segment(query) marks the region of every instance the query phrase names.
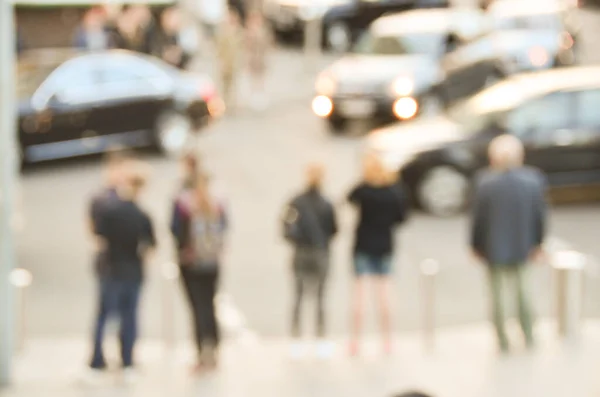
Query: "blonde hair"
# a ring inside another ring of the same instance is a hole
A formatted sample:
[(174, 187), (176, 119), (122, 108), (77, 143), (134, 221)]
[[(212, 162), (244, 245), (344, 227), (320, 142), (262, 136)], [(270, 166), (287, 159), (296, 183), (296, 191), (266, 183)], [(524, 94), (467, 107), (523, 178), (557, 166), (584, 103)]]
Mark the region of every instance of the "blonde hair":
[(376, 154), (372, 153), (367, 153), (363, 160), (363, 177), (367, 183), (377, 186), (381, 186), (390, 185), (396, 182), (397, 178), (396, 173), (390, 171)]
[(493, 139), (490, 144), (488, 150), (488, 154), (491, 166), (494, 168), (502, 170), (510, 169), (522, 166), (524, 161), (525, 151), (523, 144), (519, 139), (512, 135), (504, 134)]

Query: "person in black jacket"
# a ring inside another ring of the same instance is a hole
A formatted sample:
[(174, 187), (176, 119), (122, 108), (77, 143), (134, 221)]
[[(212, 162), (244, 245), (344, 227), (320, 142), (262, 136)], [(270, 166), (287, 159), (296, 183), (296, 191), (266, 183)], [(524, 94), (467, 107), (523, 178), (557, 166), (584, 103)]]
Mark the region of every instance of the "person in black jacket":
[(408, 196), (402, 187), (376, 156), (368, 156), (364, 163), (364, 180), (353, 189), (349, 196), (349, 201), (359, 210), (359, 222), (356, 231), (354, 254), (354, 270), (356, 278), (354, 297), (352, 337), (350, 347), (350, 353), (355, 356), (358, 352), (358, 338), (362, 325), (365, 283), (370, 279), (376, 284), (381, 316), (381, 324), (384, 340), (384, 349), (387, 354), (391, 353), (391, 318), (388, 293), (390, 276), (392, 269), (392, 261), (394, 233), (396, 227), (406, 220), (408, 208)]
[[(295, 197), (287, 207), (284, 216), (284, 223), (285, 235), (294, 247), (293, 268), (295, 287), (295, 297), (292, 316), (292, 335), (296, 340), (301, 334), (301, 310), (302, 302), (306, 292), (315, 291), (317, 300), (317, 337), (321, 339), (318, 352), (322, 356), (328, 356), (331, 351), (330, 345), (323, 340), (326, 331), (324, 302), (326, 281), (329, 269), (329, 252), (330, 242), (337, 232), (336, 218), (333, 206), (321, 193), (321, 187), (324, 174), (323, 167), (319, 164), (311, 164), (307, 170), (308, 187), (302, 193)], [(297, 357), (303, 353), (301, 344), (295, 343), (292, 347), (292, 355)]]

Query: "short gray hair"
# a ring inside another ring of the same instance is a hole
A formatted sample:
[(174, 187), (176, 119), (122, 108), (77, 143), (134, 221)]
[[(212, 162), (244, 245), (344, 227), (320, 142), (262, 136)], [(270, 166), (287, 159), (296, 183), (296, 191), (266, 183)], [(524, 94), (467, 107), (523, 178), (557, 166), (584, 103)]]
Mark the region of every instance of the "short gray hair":
[(493, 139), (490, 144), (488, 150), (488, 154), (492, 167), (502, 169), (508, 169), (518, 167), (523, 164), (525, 155), (525, 150), (522, 142), (517, 137), (508, 134), (504, 134)]

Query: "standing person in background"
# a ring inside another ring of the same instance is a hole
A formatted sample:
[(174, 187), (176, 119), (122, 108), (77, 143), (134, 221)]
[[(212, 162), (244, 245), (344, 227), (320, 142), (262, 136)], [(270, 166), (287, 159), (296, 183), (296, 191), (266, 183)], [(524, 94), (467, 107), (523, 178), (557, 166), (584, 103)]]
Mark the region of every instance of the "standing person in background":
[(356, 355), (359, 350), (358, 340), (362, 326), (365, 295), (365, 290), (369, 281), (373, 282), (376, 289), (380, 313), (380, 318), (385, 352), (389, 354), (392, 350), (391, 341), (391, 316), (389, 292), (390, 288), (390, 276), (392, 269), (392, 257), (394, 249), (393, 239), (395, 228), (405, 221), (409, 210), (408, 195), (397, 182), (394, 175), (390, 173), (376, 156), (370, 155), (365, 158), (364, 165), (364, 180), (349, 194), (349, 201), (359, 209), (359, 222), (356, 231), (354, 253), (354, 269), (355, 277), (352, 330), (350, 349), (351, 355)]
[(303, 354), (303, 346), (298, 342), (301, 335), (301, 307), (307, 293), (316, 297), (316, 335), (319, 340), (318, 353), (320, 357), (325, 358), (331, 354), (330, 347), (324, 340), (326, 332), (325, 297), (326, 283), (330, 265), (330, 244), (337, 231), (337, 223), (333, 206), (323, 195), (321, 190), (324, 174), (323, 166), (319, 164), (311, 164), (307, 170), (307, 187), (302, 193), (294, 198), (288, 206), (284, 215), (284, 235), (294, 248), (293, 270), (295, 287), (295, 296), (292, 317), (292, 336), (296, 341), (292, 347), (292, 354), (295, 359)]
[(223, 90), (223, 95), (226, 106), (231, 110), (236, 108), (236, 97), (237, 81), (242, 53), (242, 48), (243, 32), (240, 23), (240, 19), (236, 10), (230, 8), (226, 21), (221, 25), (217, 34), (217, 40), (216, 44), (217, 50), (217, 56), (219, 63), (219, 68)]
[(210, 190), (208, 180), (204, 175), (200, 175), (190, 189), (181, 193), (175, 201), (171, 225), (171, 229), (176, 241), (183, 285), (191, 307), (198, 358), (198, 362), (194, 369), (198, 372), (215, 369), (217, 365), (217, 360), (220, 337), (216, 316), (215, 302), (228, 222), (225, 209), (214, 197)]
[(544, 176), (537, 170), (523, 166), (524, 150), (522, 143), (512, 135), (503, 135), (494, 139), (489, 146), (490, 169), (482, 171), (477, 177), (472, 210), (471, 247), (476, 258), (488, 266), (493, 310), (492, 315), (501, 351), (506, 353), (509, 349), (509, 343), (504, 326), (505, 316), (503, 301), (503, 284), (510, 283), (515, 290), (518, 300), (520, 322), (528, 348), (534, 347), (533, 320), (527, 277), (528, 268), (527, 263), (540, 259), (546, 231), (547, 215), (545, 196), (546, 184)]
[(156, 244), (152, 223), (149, 217), (137, 204), (137, 200), (146, 182), (146, 173), (144, 164), (135, 162), (128, 171), (124, 181), (117, 186), (116, 197), (100, 212), (95, 231), (98, 238), (98, 243), (105, 255), (106, 269), (100, 279), (100, 302), (94, 335), (94, 351), (90, 366), (93, 370), (104, 370), (107, 366), (103, 351), (104, 332), (107, 321), (116, 313), (120, 319), (120, 331), (121, 357), (125, 382), (134, 381), (134, 348), (138, 333), (137, 316), (145, 263), (149, 254)]
[(77, 49), (89, 51), (99, 51), (111, 48), (110, 35), (107, 26), (106, 11), (101, 7), (93, 7), (84, 13), (83, 19), (75, 34), (74, 41), (74, 45)]
[(203, 30), (204, 35), (209, 42), (212, 42), (216, 37), (218, 28), (226, 18), (227, 14), (227, 4), (226, 0), (199, 0), (198, 4), (199, 8), (199, 15)]
[(151, 12), (147, 6), (143, 5), (130, 5), (123, 7), (121, 15), (118, 15), (111, 30), (111, 44), (113, 48), (123, 49), (148, 54), (152, 53), (152, 45), (156, 29), (153, 21)]
[(181, 42), (181, 35), (183, 31), (181, 11), (177, 6), (173, 6), (164, 10), (160, 18), (160, 30), (157, 34), (154, 41), (154, 47), (153, 51), (154, 55), (162, 59), (166, 62), (181, 69), (185, 69), (191, 60), (191, 56), (184, 48)]
[(266, 24), (262, 13), (258, 11), (253, 11), (248, 18), (247, 29), (247, 40), (248, 62), (249, 69), (253, 84), (253, 89), (255, 96), (253, 99), (253, 104), (257, 110), (265, 109), (268, 104), (266, 94), (265, 80), (268, 64), (268, 54), (273, 42), (273, 38), (270, 30)]

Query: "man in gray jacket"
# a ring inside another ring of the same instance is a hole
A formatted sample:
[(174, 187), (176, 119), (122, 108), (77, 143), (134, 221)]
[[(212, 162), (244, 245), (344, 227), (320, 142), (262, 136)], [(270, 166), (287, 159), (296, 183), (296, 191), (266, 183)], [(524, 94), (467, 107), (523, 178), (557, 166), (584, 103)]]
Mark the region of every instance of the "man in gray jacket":
[(502, 295), (503, 283), (507, 282), (513, 284), (517, 294), (519, 309), (519, 317), (528, 347), (533, 347), (533, 317), (527, 289), (527, 264), (540, 258), (545, 235), (546, 221), (545, 179), (542, 173), (532, 168), (523, 166), (524, 148), (518, 139), (509, 135), (503, 135), (494, 139), (489, 147), (490, 168), (481, 172), (477, 179), (472, 210), (471, 246), (476, 257), (488, 266), (492, 296), (493, 319), (501, 349), (504, 353), (510, 348), (504, 325), (505, 316)]

